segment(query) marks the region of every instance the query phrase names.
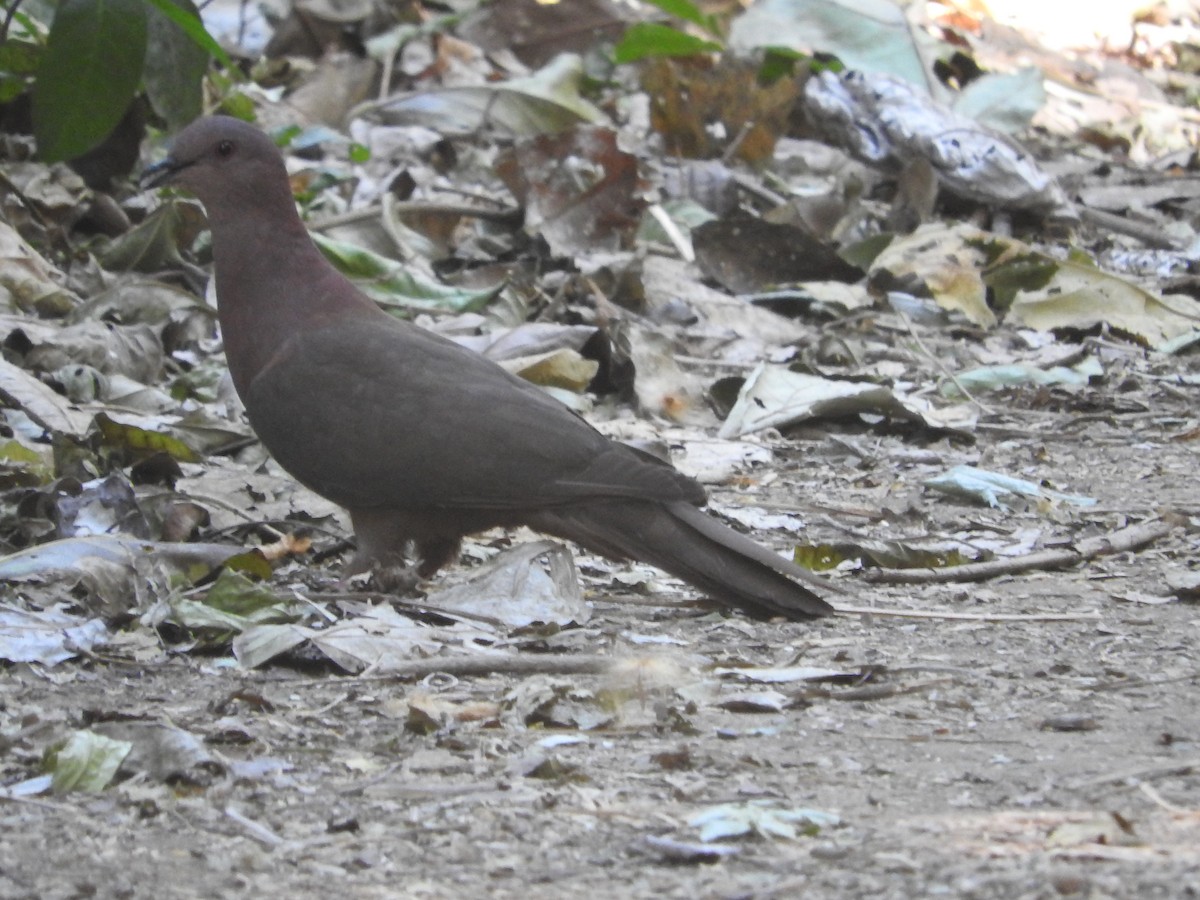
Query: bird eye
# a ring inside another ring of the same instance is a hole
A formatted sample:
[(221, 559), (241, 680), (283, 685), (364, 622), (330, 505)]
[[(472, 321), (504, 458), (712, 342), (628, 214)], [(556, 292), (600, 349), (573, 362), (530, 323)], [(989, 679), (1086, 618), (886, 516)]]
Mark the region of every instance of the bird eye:
[(227, 157), (233, 153), (234, 149), (234, 145), (232, 141), (228, 140), (222, 140), (217, 146), (217, 151), (220, 156)]

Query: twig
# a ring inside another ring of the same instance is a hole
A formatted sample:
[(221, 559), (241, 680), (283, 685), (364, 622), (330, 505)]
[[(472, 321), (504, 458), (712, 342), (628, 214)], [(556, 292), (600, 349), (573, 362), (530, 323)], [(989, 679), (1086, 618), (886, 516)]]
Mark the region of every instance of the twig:
[(1159, 679), (1147, 678), (1132, 678), (1106, 682), (1092, 686), (1090, 690), (1099, 692), (1106, 691), (1122, 690), (1132, 688), (1149, 687), (1190, 681), (1200, 677), (1200, 671), (1195, 671), (1179, 676)]
[(918, 693), (955, 682), (954, 678), (942, 678), (904, 685), (900, 684), (877, 684), (840, 690), (816, 687), (810, 687), (798, 692), (793, 696), (797, 699), (824, 699), (857, 702), (870, 702), (907, 694)]
[(266, 827), (246, 817), (231, 806), (227, 806), (224, 811), (225, 815), (245, 829), (250, 837), (269, 847), (277, 847), (285, 843), (284, 839)]
[[(282, 539), (286, 533), (271, 525), (269, 521), (255, 518), (230, 502), (209, 494), (192, 493), (188, 497), (197, 502), (210, 504), (219, 508), (242, 520), (243, 525), (233, 526), (222, 531), (228, 531), (248, 525), (266, 530), (276, 541)], [(317, 529), (305, 522), (306, 527)]]
[(660, 204), (654, 203), (649, 206), (648, 211), (666, 234), (682, 259), (686, 262), (690, 263), (695, 261), (695, 253), (690, 240), (682, 232)]
[(777, 207), (787, 205), (787, 198), (771, 190), (749, 176), (738, 173), (734, 173), (734, 180), (741, 189)]
[(398, 784), (392, 777), (396, 772), (401, 770), (407, 761), (406, 760), (391, 766), (369, 779), (334, 789), (336, 793), (345, 796), (358, 795), (379, 783), (389, 783), (389, 797), (395, 800), (446, 800), (452, 798), (490, 794), (501, 794), (503, 789), (494, 784), (475, 783), (471, 784), (430, 784), (424, 785)]
[(73, 817), (79, 816), (80, 811), (78, 807), (67, 804), (44, 800), (36, 797), (12, 795), (0, 789), (0, 802), (4, 801), (32, 806), (55, 811), (67, 813)]
[(738, 133), (724, 151), (721, 158), (723, 164), (729, 165), (753, 130), (759, 124), (754, 120), (747, 120), (741, 127)]
[(1156, 789), (1146, 782), (1140, 782), (1138, 787), (1151, 801), (1163, 809), (1174, 814), (1188, 814), (1190, 810), (1167, 801)]
[(848, 615), (864, 615), (884, 617), (955, 620), (989, 622), (1091, 621), (1100, 619), (1100, 614), (1095, 612), (1070, 613), (1066, 614), (1046, 613), (1020, 614), (941, 612), (925, 610), (901, 610), (870, 607), (838, 606), (836, 613)]
[(946, 365), (939, 356), (931, 352), (917, 333), (914, 324), (908, 315), (902, 309), (896, 308), (894, 310), (905, 324), (912, 338), (920, 349), (942, 372), (955, 386), (960, 393), (980, 411), (989, 414), (994, 414), (993, 410), (974, 397), (972, 393), (964, 387), (957, 377)]
[(1170, 237), (1161, 224), (1142, 223), (1134, 221), (1122, 216), (1098, 209), (1080, 206), (1078, 210), (1082, 219), (1092, 225), (1137, 239), (1148, 247), (1179, 252), (1184, 249), (1180, 242)]
[[(615, 663), (611, 657), (558, 654), (540, 655), (462, 655), (415, 660), (389, 668), (386, 672), (374, 675), (350, 676), (350, 680), (361, 682), (389, 682), (421, 679), (436, 674), (448, 674), (458, 677), (470, 677), (496, 675), (571, 674), (601, 674), (608, 671)], [(287, 683), (327, 685), (327, 680), (301, 679), (286, 679)]]
[(1080, 540), (1074, 547), (1040, 551), (1019, 557), (999, 559), (936, 569), (920, 569), (904, 570), (890, 569), (870, 570), (864, 574), (864, 579), (871, 583), (920, 584), (978, 581), (1036, 570), (1063, 568), (1101, 556), (1131, 551), (1153, 542), (1171, 533), (1176, 526), (1172, 523), (1159, 519), (1127, 527), (1103, 536)]
[(1150, 766), (1119, 770), (1103, 775), (1074, 782), (1069, 786), (1073, 789), (1088, 788), (1121, 781), (1151, 779), (1174, 776), (1188, 776), (1200, 769), (1200, 758), (1168, 762)]

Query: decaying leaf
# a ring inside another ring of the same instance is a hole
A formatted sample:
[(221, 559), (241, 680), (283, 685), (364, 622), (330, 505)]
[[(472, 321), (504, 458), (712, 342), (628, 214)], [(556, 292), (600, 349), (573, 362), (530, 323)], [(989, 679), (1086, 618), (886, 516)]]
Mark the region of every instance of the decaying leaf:
[(1088, 356), (1071, 366), (1054, 366), (1045, 368), (1024, 364), (990, 366), (959, 373), (942, 384), (940, 391), (943, 396), (954, 398), (961, 396), (964, 391), (971, 394), (1020, 385), (1058, 385), (1079, 386), (1088, 384), (1090, 380), (1103, 375), (1103, 367), (1099, 360), (1092, 356)]
[(47, 765), (53, 776), (52, 782), (55, 793), (65, 793), (77, 790), (94, 793), (103, 790), (114, 778), (122, 762), (133, 748), (128, 741), (113, 740), (91, 731), (76, 731), (61, 745), (48, 754)]
[(538, 541), (521, 544), (499, 555), (478, 571), (467, 582), (429, 594), (428, 603), (433, 608), (466, 613), (503, 623), (511, 627), (525, 627), (535, 623), (563, 625), (587, 622), (591, 613), (583, 600), (573, 559), (570, 552), (562, 545), (549, 541)]
[[(1195, 329), (1200, 322), (1200, 302), (1185, 295), (1159, 295), (1091, 265), (1066, 260), (1058, 263), (1050, 280), (1043, 285), (1018, 291), (1013, 298), (1007, 318), (1009, 322), (1042, 330), (1070, 328), (1084, 330), (1104, 325), (1154, 348)], [(999, 272), (993, 270), (991, 277), (999, 277)]]
[(579, 127), (556, 134), (533, 137), (520, 143), (501, 157), (497, 164), (498, 172), (525, 210), (525, 229), (542, 235), (555, 253), (564, 255), (587, 250), (618, 249), (629, 239), (638, 221), (643, 201), (639, 192), (640, 182), (636, 157), (619, 149), (614, 130), (600, 127)]
[(10, 311), (27, 310), (66, 310), (78, 303), (78, 298), (53, 279), (51, 266), (7, 222), (0, 222), (0, 308)]
[(1023, 497), (1035, 499), (1041, 498), (1081, 506), (1093, 506), (1097, 501), (1093, 498), (1066, 494), (1051, 490), (1035, 483), (967, 466), (957, 466), (945, 474), (925, 481), (926, 486), (945, 494), (973, 500), (994, 507), (1005, 507), (1005, 498)]
[(782, 79), (767, 87), (758, 81), (756, 66), (726, 55), (716, 62), (700, 57), (681, 59), (657, 58), (647, 63), (642, 75), (642, 85), (651, 98), (651, 121), (671, 154), (691, 158), (706, 159), (730, 154), (754, 164), (769, 157), (799, 94), (799, 89), (792, 79)]
[(960, 312), (977, 325), (991, 327), (997, 323), (997, 315), (988, 305), (983, 270), (987, 262), (987, 255), (977, 244), (985, 237), (978, 229), (964, 223), (947, 224), (937, 221), (921, 226), (909, 235), (895, 238), (875, 258), (871, 266), (872, 280), (884, 275), (902, 288), (909, 279), (917, 280), (943, 308)]
[(931, 99), (922, 86), (880, 73), (823, 71), (811, 78), (805, 85), (805, 107), (826, 136), (865, 161), (901, 169), (917, 161), (929, 166), (941, 186), (955, 195), (1001, 208), (1027, 210), (1068, 221), (1077, 220), (1077, 213), (1057, 181), (1039, 166), (1031, 153), (1012, 140)]
[(577, 55), (563, 53), (530, 77), (511, 79), (492, 86), (452, 87), (422, 91), (388, 101), (377, 110), (380, 118), (388, 124), (424, 124), (445, 134), (471, 135), (483, 128), (497, 129), (519, 138), (557, 133), (580, 123), (603, 123), (607, 117), (579, 94), (579, 86), (583, 75), (582, 62)]
[(746, 836), (754, 834), (762, 838), (781, 838), (787, 840), (797, 840), (802, 836), (812, 836), (824, 829), (840, 824), (839, 818), (831, 813), (810, 809), (781, 809), (768, 801), (751, 801), (743, 804), (724, 804), (703, 810), (689, 818), (688, 825), (699, 829), (700, 839), (706, 842)]
[(36, 662), (46, 666), (54, 666), (93, 648), (104, 641), (106, 630), (103, 620), (96, 618), (88, 619), (66, 612), (63, 605), (39, 611), (28, 610), (9, 604), (0, 605), (0, 658), (11, 663)]
[(745, 380), (734, 406), (718, 433), (724, 438), (735, 438), (767, 428), (779, 428), (816, 418), (835, 418), (868, 413), (888, 415), (911, 421), (917, 421), (930, 428), (969, 429), (974, 417), (970, 409), (963, 407), (938, 409), (922, 399), (906, 396), (890, 388), (867, 382), (839, 381), (791, 371), (785, 367), (761, 365)]
[(798, 282), (819, 281), (855, 282), (861, 278), (863, 272), (839, 257), (831, 247), (794, 226), (769, 223), (759, 218), (739, 214), (728, 218), (708, 222), (693, 231), (693, 243), (701, 269), (732, 292), (750, 293)]

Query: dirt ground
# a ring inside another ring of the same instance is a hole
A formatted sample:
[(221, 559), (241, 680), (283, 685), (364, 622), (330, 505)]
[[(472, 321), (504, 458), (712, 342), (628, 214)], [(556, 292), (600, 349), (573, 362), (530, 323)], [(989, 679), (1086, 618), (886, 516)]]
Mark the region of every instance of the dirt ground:
[[(1020, 391), (991, 397), (978, 444), (913, 444), (869, 435), (774, 441), (778, 478), (746, 491), (716, 490), (713, 505), (795, 509), (806, 519), (809, 541), (924, 534), (1005, 535), (1040, 528), (1042, 547), (1067, 543), (1175, 509), (1179, 528), (1149, 547), (1064, 570), (1027, 573), (976, 585), (875, 586), (853, 572), (839, 578), (842, 605), (924, 613), (925, 617), (852, 614), (808, 624), (755, 621), (698, 610), (683, 587), (664, 582), (653, 594), (622, 600), (585, 557), (580, 561), (595, 615), (585, 627), (511, 638), (507, 651), (606, 655), (619, 662), (608, 674), (434, 677), (418, 683), (277, 664), (246, 672), (224, 657), (175, 653), (148, 664), (102, 656), (49, 669), (16, 666), (0, 672), (0, 776), (5, 784), (37, 774), (39, 754), (66, 730), (113, 718), (172, 725), (201, 738), (213, 760), (188, 778), (160, 782), (142, 772), (99, 794), (46, 795), (0, 803), (0, 897), (561, 897), (576, 892), (615, 897), (1190, 897), (1200, 895), (1200, 739), (1194, 697), (1200, 619), (1194, 606), (1173, 599), (1164, 577), (1193, 565), (1196, 450), (1191, 388), (1144, 367), (1121, 382), (1086, 392), (1086, 414), (1065, 408), (1080, 399)], [(987, 509), (921, 492), (922, 478), (954, 462), (973, 462), (1097, 498), (1092, 508)], [(861, 677), (753, 685), (714, 667), (822, 667)], [(703, 844), (696, 816), (726, 805), (759, 822), (759, 832)], [(837, 815), (813, 833), (769, 833), (795, 809)], [(907, 509), (887, 519), (868, 514), (890, 505)], [(780, 545), (787, 535), (762, 531), (755, 536)]]
[[(845, 312), (793, 311), (794, 319), (751, 317), (735, 286), (702, 304), (699, 273), (664, 286), (683, 261), (633, 292), (656, 297), (664, 334), (694, 305), (708, 331), (684, 351), (630, 314), (640, 388), (660, 346), (670, 372), (704, 364), (703, 390), (731, 372), (825, 355), (829, 377), (904, 384), (914, 398), (977, 366), (1029, 362), (1038, 370), (1093, 354), (1105, 373), (1083, 387), (1016, 387), (979, 396), (978, 423), (958, 439), (879, 417), (878, 429), (818, 419), (799, 432), (750, 435), (771, 454), (709, 484), (715, 513), (728, 513), (763, 544), (953, 541), (1017, 558), (1163, 520), (1172, 530), (1147, 545), (1054, 569), (1035, 568), (980, 582), (881, 584), (852, 564), (829, 576), (843, 614), (811, 623), (765, 622), (708, 609), (682, 584), (660, 576), (642, 590), (614, 564), (577, 556), (591, 619), (564, 629), (510, 629), (469, 650), (496, 669), (405, 679), (370, 672), (353, 676), (311, 653), (243, 669), (226, 645), (203, 651), (184, 634), (112, 616), (107, 643), (55, 667), (0, 662), (0, 900), (91, 898), (599, 898), (1200, 898), (1200, 719), (1196, 711), (1200, 611), (1173, 579), (1200, 568), (1196, 348), (1171, 357), (1142, 350), (1178, 333), (1132, 339), (1099, 330), (1166, 316), (1157, 298), (1085, 277), (1108, 250), (1130, 247), (1109, 233), (1126, 218), (1137, 247), (1179, 244), (1171, 286), (1150, 257), (1144, 280), (1195, 297), (1196, 184), (1194, 35), (1179, 40), (1192, 79), (1176, 81), (1174, 56), (1155, 56), (1141, 40), (1117, 42), (1069, 95), (1060, 84), (1076, 64), (1044, 63), (1059, 74), (1050, 141), (1089, 134), (1081, 153), (1042, 152), (1108, 216), (1070, 248), (1082, 305), (1116, 298), (1150, 310), (1137, 317), (1121, 304), (1021, 339), (1012, 325), (948, 318), (938, 309), (896, 314), (878, 295)], [(920, 210), (920, 169), (909, 166), (894, 211), (870, 186), (891, 178), (796, 146), (753, 197), (765, 210), (780, 191), (813, 201), (805, 216), (904, 222)], [(633, 105), (623, 89), (604, 104), (626, 116), (640, 157), (571, 151), (571, 173), (616, 172), (594, 211), (607, 239), (649, 173), (661, 184), (676, 141), (647, 142), (652, 104)], [(46, 753), (80, 729), (129, 738), (137, 747), (114, 782), (99, 793), (12, 792), (42, 775)], [(924, 482), (964, 463), (1095, 500), (1094, 505), (1040, 499), (994, 508), (932, 492)], [(996, 232), (966, 234), (959, 201), (931, 244), (952, 239), (948, 262), (909, 244), (917, 276), (977, 283), (984, 252), (1025, 256)], [(546, 228), (588, 290), (559, 295), (549, 282), (527, 292), (540, 306), (567, 298), (603, 323), (615, 308), (592, 279), (604, 266)], [(73, 194), (51, 215), (22, 216), (26, 240), (86, 257), (66, 236), (92, 202)], [(492, 174), (496, 146), (462, 144), (452, 199), (502, 197)], [(397, 57), (406, 91), (449, 62), (449, 88), (467, 71), (461, 40)], [(154, 341), (125, 347), (133, 365), (154, 345), (161, 377), (164, 327), (180, 331), (187, 364), (212, 362), (211, 310), (201, 337), (157, 319)], [(336, 579), (338, 557), (285, 565), (270, 584), (279, 595)], [(696, 114), (697, 133), (729, 138), (708, 156), (728, 159), (749, 132), (739, 88), (729, 127)], [(362, 193), (389, 210), (396, 164), (382, 141)], [(744, 263), (757, 239), (734, 219), (705, 258)], [(240, 547), (247, 533), (217, 522), (227, 494), (192, 482), (215, 518), (201, 538)], [(225, 450), (196, 464), (215, 482), (261, 469)], [(498, 239), (490, 226), (462, 245), (462, 262), (490, 260)], [(449, 155), (430, 146), (413, 183), (441, 184)], [(1047, 59), (1006, 38), (998, 72)], [(687, 444), (712, 438), (717, 418), (668, 443), (685, 469)], [(31, 315), (19, 323), (25, 345), (63, 338)], [(1029, 255), (1032, 274), (1056, 268), (1068, 245), (1054, 239), (1045, 258)], [(753, 361), (721, 329), (754, 325)], [(478, 53), (475, 88), (490, 90), (501, 75)], [(813, 277), (755, 272), (756, 291)], [(1141, 69), (1174, 83), (1170, 94), (1144, 92)], [(261, 121), (291, 123), (299, 90)], [(1139, 68), (1139, 81), (1111, 81), (1116, 57)], [(313, 209), (327, 222), (350, 209), (346, 197)], [(101, 306), (85, 314), (101, 334), (117, 331)], [(169, 309), (185, 324), (202, 319), (177, 296)], [(909, 285), (887, 269), (876, 294)], [(353, 219), (366, 235), (385, 236), (378, 222)], [(5, 583), (0, 606), (27, 598)], [(510, 238), (517, 261), (533, 233)], [(699, 359), (701, 337), (723, 355)], [(570, 673), (570, 660), (607, 662)], [(827, 171), (827, 195), (808, 184)], [(1106, 120), (1120, 113), (1132, 139)], [(692, 121), (682, 100), (677, 132)]]

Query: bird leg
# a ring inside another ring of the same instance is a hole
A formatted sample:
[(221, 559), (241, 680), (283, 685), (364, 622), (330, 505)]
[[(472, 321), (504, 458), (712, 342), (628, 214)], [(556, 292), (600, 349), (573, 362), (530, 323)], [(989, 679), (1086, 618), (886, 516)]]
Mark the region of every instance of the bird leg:
[[(416, 531), (428, 532), (430, 522), (422, 523), (393, 510), (353, 509), (350, 514), (358, 545), (357, 552), (344, 569), (347, 576), (370, 571), (372, 583), (382, 591), (390, 593), (412, 593), (421, 580), (433, 577), (440, 569), (456, 560), (460, 550), (460, 537), (456, 534), (424, 533), (414, 537)], [(406, 563), (406, 551), (410, 543), (416, 543), (418, 561), (413, 566)]]
[(419, 560), (417, 571), (422, 578), (431, 578), (443, 567), (453, 562), (458, 558), (461, 547), (461, 541), (459, 537), (441, 536), (434, 536), (417, 540)]

